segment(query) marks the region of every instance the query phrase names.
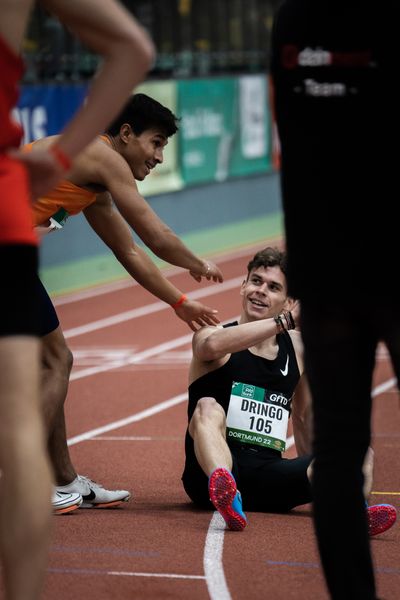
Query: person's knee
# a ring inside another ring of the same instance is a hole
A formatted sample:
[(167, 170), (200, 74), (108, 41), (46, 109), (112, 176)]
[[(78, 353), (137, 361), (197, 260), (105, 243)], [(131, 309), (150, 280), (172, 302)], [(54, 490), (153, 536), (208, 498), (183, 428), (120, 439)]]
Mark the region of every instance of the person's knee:
[(225, 413), (221, 405), (212, 397), (203, 397), (198, 401), (189, 426), (189, 433), (194, 438), (198, 429), (203, 427), (210, 428), (216, 428), (218, 429), (225, 428), (225, 422), (226, 420)]
[(73, 363), (73, 356), (71, 351), (67, 345), (65, 339), (60, 330), (56, 330), (42, 339), (43, 348), (42, 353), (42, 364), (44, 369), (51, 371), (62, 377), (69, 377)]

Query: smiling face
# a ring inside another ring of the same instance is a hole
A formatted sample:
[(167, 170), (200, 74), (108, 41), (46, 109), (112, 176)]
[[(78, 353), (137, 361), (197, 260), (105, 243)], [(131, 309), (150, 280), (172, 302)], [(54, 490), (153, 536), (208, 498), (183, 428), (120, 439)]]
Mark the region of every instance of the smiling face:
[(136, 180), (142, 181), (157, 165), (163, 163), (163, 151), (169, 140), (164, 133), (157, 129), (150, 129), (143, 131), (140, 135), (136, 136), (128, 124), (124, 124), (121, 129), (120, 138), (123, 143), (122, 151), (121, 153), (127, 162)]
[(242, 304), (242, 311), (241, 322), (248, 322), (273, 317), (279, 314), (284, 309), (290, 309), (290, 300), (287, 295), (286, 277), (279, 266), (260, 267), (251, 270), (246, 281), (244, 281), (241, 288)]

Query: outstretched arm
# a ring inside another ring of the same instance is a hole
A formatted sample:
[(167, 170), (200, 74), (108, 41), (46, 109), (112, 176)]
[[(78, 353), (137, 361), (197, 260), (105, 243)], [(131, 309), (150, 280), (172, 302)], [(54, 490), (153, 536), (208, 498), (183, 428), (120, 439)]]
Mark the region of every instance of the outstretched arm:
[(196, 332), (197, 326), (211, 325), (219, 322), (216, 315), (217, 311), (199, 302), (186, 298), (182, 300), (183, 293), (166, 279), (143, 249), (135, 244), (128, 226), (117, 210), (107, 202), (95, 203), (84, 210), (85, 216), (92, 228), (112, 251), (118, 260), (130, 275), (141, 285), (151, 293), (174, 308), (176, 315), (188, 324), (192, 330)]
[(49, 149), (27, 154), (18, 154), (18, 158), (26, 164), (31, 178), (32, 197), (36, 198), (52, 188), (69, 168), (71, 161), (96, 135), (105, 129), (118, 113), (134, 88), (144, 79), (154, 60), (154, 47), (148, 36), (132, 15), (117, 0), (41, 0), (44, 7), (57, 16), (86, 45), (103, 58), (102, 66), (92, 81), (87, 99), (58, 139), (56, 146)]
[[(119, 154), (110, 155), (108, 148), (101, 150), (97, 149), (98, 159), (97, 171), (94, 176), (96, 182), (100, 183), (109, 191), (118, 210), (130, 226), (152, 252), (164, 261), (188, 270), (196, 281), (201, 281), (202, 277), (217, 282), (223, 282), (223, 277), (221, 271), (212, 261), (206, 261), (195, 255), (171, 229), (157, 215), (138, 191), (137, 184), (127, 163)], [(102, 160), (106, 161), (107, 168), (101, 168)]]

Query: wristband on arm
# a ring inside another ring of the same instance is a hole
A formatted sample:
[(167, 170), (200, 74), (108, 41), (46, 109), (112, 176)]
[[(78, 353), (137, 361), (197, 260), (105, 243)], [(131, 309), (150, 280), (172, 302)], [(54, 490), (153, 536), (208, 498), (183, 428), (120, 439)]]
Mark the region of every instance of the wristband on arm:
[(183, 304), (183, 302), (187, 300), (187, 296), (184, 294), (182, 294), (178, 300), (173, 304), (171, 306), (175, 311), (179, 306)]
[(274, 318), (277, 328), (277, 334), (279, 334), (286, 330), (287, 331), (292, 330), (290, 329), (295, 329), (295, 322), (292, 315), (290, 311), (283, 311), (282, 313)]

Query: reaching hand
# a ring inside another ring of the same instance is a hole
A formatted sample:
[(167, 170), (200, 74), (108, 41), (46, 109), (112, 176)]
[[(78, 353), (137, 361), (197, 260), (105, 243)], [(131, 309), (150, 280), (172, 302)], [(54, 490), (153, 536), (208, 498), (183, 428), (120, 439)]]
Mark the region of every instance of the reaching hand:
[(197, 282), (201, 282), (203, 276), (208, 280), (212, 280), (215, 282), (223, 282), (223, 277), (222, 273), (218, 267), (214, 263), (210, 261), (203, 261), (203, 267), (201, 272), (191, 270), (190, 274)]
[(220, 322), (216, 314), (218, 311), (207, 306), (197, 301), (188, 299), (175, 309), (177, 316), (187, 323), (192, 330), (195, 331), (200, 327), (208, 325), (215, 325)]
[(37, 199), (56, 186), (58, 182), (65, 174), (65, 169), (57, 162), (52, 154), (47, 150), (37, 150), (29, 152), (18, 150), (9, 151), (10, 156), (22, 162), (27, 169), (30, 182), (30, 187), (32, 200)]

